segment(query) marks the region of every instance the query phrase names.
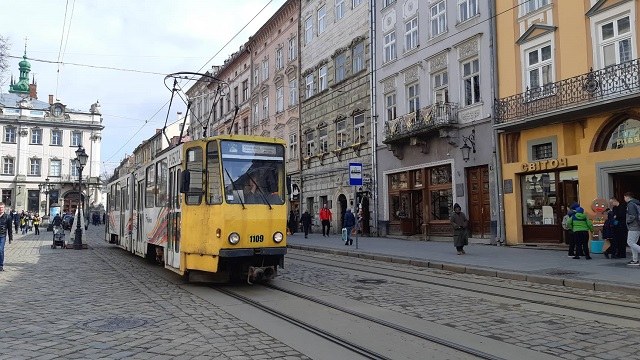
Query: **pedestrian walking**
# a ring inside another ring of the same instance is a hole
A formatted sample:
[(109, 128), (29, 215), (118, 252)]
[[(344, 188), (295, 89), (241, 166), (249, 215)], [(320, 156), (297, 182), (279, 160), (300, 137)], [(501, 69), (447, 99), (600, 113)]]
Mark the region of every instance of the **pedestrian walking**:
[(572, 259), (580, 259), (580, 253), (577, 249), (582, 249), (582, 254), (584, 254), (586, 259), (589, 260), (591, 259), (588, 246), (589, 232), (593, 232), (593, 225), (591, 221), (587, 217), (584, 213), (584, 209), (582, 207), (578, 207), (575, 211), (574, 215), (569, 219), (569, 225), (573, 233), (576, 247), (576, 254)]
[(294, 234), (297, 230), (297, 226), (296, 215), (295, 211), (292, 209), (289, 214), (288, 224), (289, 232), (290, 234)]
[(39, 228), (40, 222), (40, 218), (38, 214), (36, 214), (34, 215), (33, 224), (35, 232), (35, 235), (39, 235), (40, 233)]
[(602, 239), (609, 242), (609, 246), (603, 253), (606, 258), (615, 258), (617, 253), (617, 244), (613, 241), (614, 235), (614, 213), (609, 209), (605, 209), (604, 214), (606, 215), (606, 219), (602, 227), (601, 236), (602, 234)]
[(27, 216), (26, 214), (22, 214), (20, 220), (20, 226), (21, 232), (24, 236), (26, 234), (27, 230)]
[(460, 205), (456, 203), (454, 206), (454, 213), (451, 215), (450, 220), (454, 230), (454, 245), (456, 248), (458, 255), (462, 255), (466, 253), (463, 246), (468, 245), (468, 220), (465, 214), (461, 210)]
[(631, 192), (624, 193), (624, 199), (627, 204), (626, 223), (628, 229), (627, 244), (631, 248), (632, 254), (632, 260), (627, 264), (631, 266), (639, 266), (638, 258), (638, 254), (640, 251), (640, 247), (637, 243), (640, 236), (640, 202), (635, 199), (635, 195)]
[(614, 217), (613, 226), (613, 241), (616, 245), (616, 253), (612, 253), (612, 258), (626, 258), (627, 236), (628, 230), (626, 224), (626, 204), (622, 204), (614, 197), (610, 199), (610, 203), (612, 207), (613, 219)]
[(5, 243), (8, 236), (9, 242), (10, 244), (13, 239), (12, 226), (13, 220), (11, 216), (5, 212), (5, 204), (2, 202), (0, 202), (0, 271), (4, 271), (4, 253)]
[(19, 215), (15, 209), (14, 209), (12, 213), (12, 217), (15, 228), (15, 234), (18, 234), (19, 225), (20, 219)]
[(320, 211), (319, 216), (320, 220), (321, 220), (323, 236), (327, 236), (328, 238), (330, 231), (330, 224), (332, 219), (332, 215), (331, 210), (328, 209), (328, 205), (325, 203)]
[(344, 218), (343, 223), (346, 230), (346, 234), (345, 245), (352, 245), (353, 241), (351, 237), (351, 233), (356, 223), (356, 220), (354, 215), (351, 211), (351, 209), (347, 209)]
[(308, 210), (301, 215), (300, 222), (303, 228), (304, 234), (307, 239), (308, 235), (311, 225), (311, 216)]

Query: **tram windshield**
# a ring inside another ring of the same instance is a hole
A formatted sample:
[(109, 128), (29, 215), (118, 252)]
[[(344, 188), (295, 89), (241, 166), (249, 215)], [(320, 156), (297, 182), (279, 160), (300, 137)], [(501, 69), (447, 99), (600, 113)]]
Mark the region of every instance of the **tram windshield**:
[(221, 142), (222, 174), (224, 181), (225, 201), (230, 204), (254, 204), (279, 205), (284, 204), (285, 196), (284, 173), (284, 146), (277, 144), (267, 144), (225, 140)]

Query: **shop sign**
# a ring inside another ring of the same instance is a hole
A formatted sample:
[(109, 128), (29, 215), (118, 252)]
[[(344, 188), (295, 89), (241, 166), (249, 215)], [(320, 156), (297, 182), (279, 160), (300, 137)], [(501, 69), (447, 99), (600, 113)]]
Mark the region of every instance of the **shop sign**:
[(554, 169), (567, 166), (567, 158), (560, 158), (558, 159), (550, 159), (527, 163), (522, 163), (522, 171), (527, 172), (532, 172), (537, 171)]

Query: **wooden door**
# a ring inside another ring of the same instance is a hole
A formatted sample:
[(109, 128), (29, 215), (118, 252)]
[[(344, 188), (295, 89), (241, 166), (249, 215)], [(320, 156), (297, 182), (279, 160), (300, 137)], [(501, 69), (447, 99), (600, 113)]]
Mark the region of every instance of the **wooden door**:
[(490, 195), (489, 190), (489, 174), (488, 165), (483, 166), (466, 168), (467, 182), (468, 204), (469, 219), (472, 235), (478, 237), (488, 237), (491, 233)]

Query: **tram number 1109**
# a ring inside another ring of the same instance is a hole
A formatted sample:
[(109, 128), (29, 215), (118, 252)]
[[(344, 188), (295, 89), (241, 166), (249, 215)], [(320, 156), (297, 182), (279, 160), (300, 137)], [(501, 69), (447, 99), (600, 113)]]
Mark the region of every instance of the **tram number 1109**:
[(264, 236), (262, 235), (250, 235), (250, 242), (255, 243), (259, 242), (263, 242), (264, 240)]

